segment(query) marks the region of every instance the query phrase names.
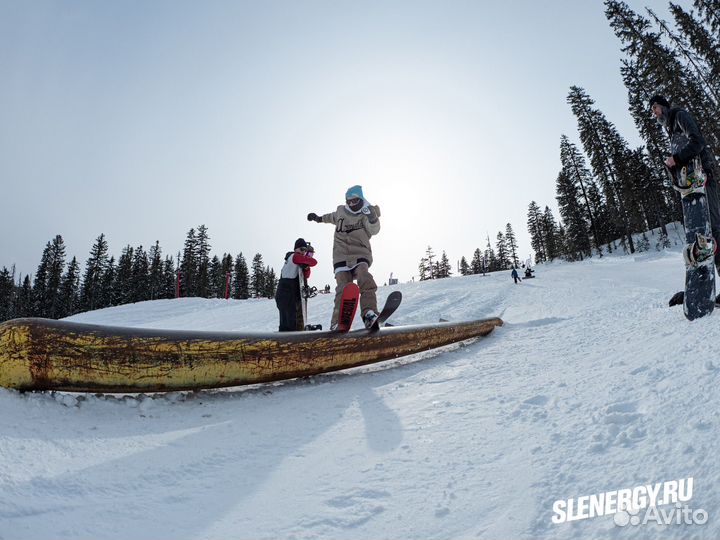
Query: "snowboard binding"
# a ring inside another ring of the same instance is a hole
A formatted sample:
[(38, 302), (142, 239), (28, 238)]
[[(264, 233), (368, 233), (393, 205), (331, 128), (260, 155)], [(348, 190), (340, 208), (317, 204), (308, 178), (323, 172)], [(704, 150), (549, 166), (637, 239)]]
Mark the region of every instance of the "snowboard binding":
[(317, 289), (315, 286), (311, 287), (307, 285), (303, 285), (301, 293), (302, 293), (302, 297), (306, 299), (315, 297), (318, 294)]
[(686, 245), (683, 249), (683, 256), (687, 267), (692, 267), (707, 266), (713, 263), (714, 257), (717, 247), (713, 238), (698, 233), (694, 242)]
[(706, 177), (703, 171), (699, 158), (696, 158), (690, 163), (682, 167), (678, 171), (676, 167), (672, 169), (668, 168), (668, 172), (673, 188), (680, 193), (681, 197), (685, 197), (688, 195), (695, 193), (705, 194)]

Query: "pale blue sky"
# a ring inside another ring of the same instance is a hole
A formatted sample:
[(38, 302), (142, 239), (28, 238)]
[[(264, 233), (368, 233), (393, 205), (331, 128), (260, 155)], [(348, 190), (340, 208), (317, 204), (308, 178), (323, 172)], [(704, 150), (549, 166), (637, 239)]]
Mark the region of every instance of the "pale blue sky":
[[(327, 213), (343, 202), (346, 187), (361, 183), (368, 199), (382, 208), (382, 231), (373, 241), (376, 280), (382, 285), (391, 271), (404, 282), (413, 276), (428, 244), (439, 254), (444, 248), (453, 263), (471, 253), (511, 222), (518, 236), (522, 258), (531, 254), (525, 216), (531, 199), (556, 211), (555, 182), (559, 168), (559, 137), (564, 133), (577, 143), (576, 123), (565, 101), (570, 85), (583, 86), (627, 138), (638, 144), (619, 73), (620, 45), (606, 22), (602, 1), (268, 1), (0, 1), (0, 176), (2, 180), (0, 266), (16, 263), (19, 273), (35, 272), (44, 244), (58, 233), (64, 236), (68, 253), (84, 264), (94, 239), (104, 231), (116, 257), (125, 244), (149, 246), (158, 240), (166, 253), (176, 255), (190, 227), (208, 226), (214, 254), (243, 252), (249, 261), (258, 251), (277, 271), (296, 237), (303, 236), (319, 248), (315, 284), (332, 283), (332, 226), (306, 222), (307, 212)], [(666, 2), (629, 1), (636, 11), (647, 5), (666, 16)]]

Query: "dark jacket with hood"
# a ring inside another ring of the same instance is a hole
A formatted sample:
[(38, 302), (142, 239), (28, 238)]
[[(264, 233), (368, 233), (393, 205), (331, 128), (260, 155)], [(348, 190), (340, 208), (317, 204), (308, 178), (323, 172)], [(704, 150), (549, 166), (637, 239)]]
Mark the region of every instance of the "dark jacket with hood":
[(680, 107), (672, 107), (668, 111), (666, 128), (670, 139), (670, 151), (678, 167), (682, 167), (690, 163), (696, 156), (700, 156), (704, 171), (712, 173), (714, 169), (714, 159), (698, 126), (692, 115)]

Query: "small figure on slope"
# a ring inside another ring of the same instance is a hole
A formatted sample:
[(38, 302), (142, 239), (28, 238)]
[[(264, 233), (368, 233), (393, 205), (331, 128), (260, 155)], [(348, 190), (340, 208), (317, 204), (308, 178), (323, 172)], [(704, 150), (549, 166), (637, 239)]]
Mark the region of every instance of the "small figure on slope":
[(511, 273), (512, 278), (514, 279), (514, 283), (517, 284), (522, 280), (519, 276), (516, 268), (514, 266)]

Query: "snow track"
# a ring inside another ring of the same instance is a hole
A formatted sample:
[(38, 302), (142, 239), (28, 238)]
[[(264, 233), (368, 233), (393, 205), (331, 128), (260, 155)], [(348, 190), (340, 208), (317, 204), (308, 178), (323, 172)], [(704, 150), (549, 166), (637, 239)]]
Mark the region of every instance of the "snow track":
[[(502, 316), (507, 323), (487, 338), (381, 364), (313, 378), (241, 389), (146, 396), (99, 396), (79, 394), (24, 394), (0, 389), (0, 538), (399, 538), (646, 538), (707, 538), (720, 536), (718, 435), (720, 431), (720, 361), (716, 352), (720, 334), (718, 314), (689, 324), (679, 308), (667, 309), (667, 299), (682, 286), (684, 273), (680, 254), (668, 252), (537, 267), (537, 278), (514, 285), (508, 273), (400, 285), (405, 301), (391, 323), (405, 324)], [(694, 476), (693, 508), (705, 508), (711, 517), (706, 525), (615, 526), (612, 515), (557, 525), (552, 523), (552, 501)], [(278, 325), (274, 302), (183, 299), (125, 306), (76, 316), (75, 321), (156, 328), (269, 331)], [(321, 294), (309, 306), (310, 318), (327, 325), (332, 298)], [(390, 289), (379, 289), (381, 302)]]

